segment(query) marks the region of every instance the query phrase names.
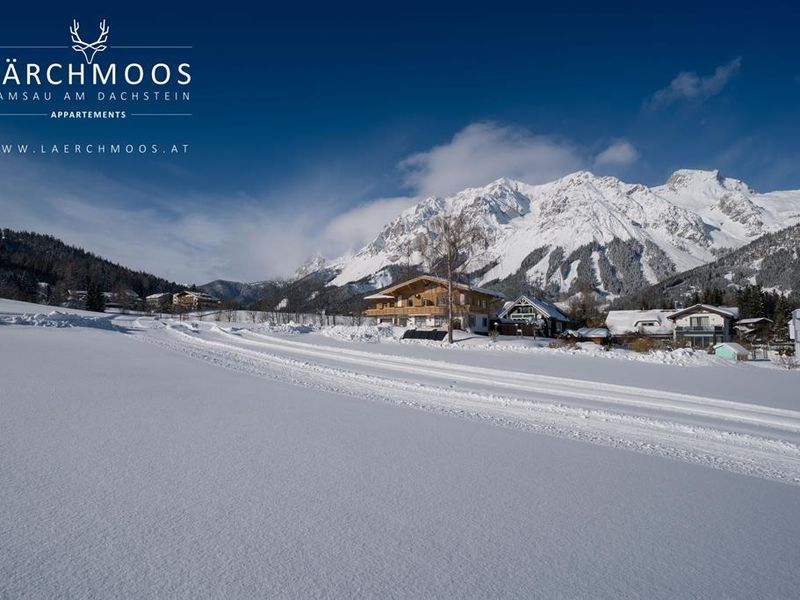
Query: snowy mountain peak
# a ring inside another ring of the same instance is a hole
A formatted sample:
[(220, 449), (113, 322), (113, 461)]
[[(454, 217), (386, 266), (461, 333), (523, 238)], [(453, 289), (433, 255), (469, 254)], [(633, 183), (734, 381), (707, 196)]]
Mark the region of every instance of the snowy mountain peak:
[(409, 250), (426, 233), (431, 217), (448, 212), (463, 213), (485, 230), (492, 243), (487, 251), (477, 252), (470, 270), (478, 274), (474, 283), (485, 284), (509, 282), (542, 288), (554, 295), (573, 293), (580, 281), (588, 282), (601, 293), (614, 296), (656, 282), (675, 273), (710, 262), (724, 249), (738, 248), (765, 233), (800, 222), (800, 192), (756, 193), (739, 180), (724, 177), (717, 171), (679, 169), (663, 185), (654, 187), (626, 183), (613, 176), (598, 176), (588, 171), (576, 171), (550, 183), (534, 185), (502, 177), (482, 187), (468, 188), (449, 197), (428, 197), (390, 221), (373, 241), (357, 252), (328, 262), (311, 260), (304, 268), (304, 273), (323, 267), (337, 273), (331, 285), (385, 283), (390, 277), (388, 267), (421, 262), (421, 257)]
[(295, 280), (303, 278), (309, 274), (320, 270), (326, 266), (327, 260), (322, 254), (318, 252), (310, 258), (297, 269), (292, 279)]

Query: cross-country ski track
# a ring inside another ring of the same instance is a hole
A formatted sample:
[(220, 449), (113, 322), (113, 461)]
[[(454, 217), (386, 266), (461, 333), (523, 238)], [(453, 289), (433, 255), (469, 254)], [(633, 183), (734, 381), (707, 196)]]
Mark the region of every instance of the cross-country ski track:
[(278, 337), (241, 328), (206, 323), (193, 325), (138, 318), (129, 331), (134, 337), (227, 369), (293, 384), (369, 400), (389, 402), (493, 424), (675, 459), (791, 484), (800, 484), (800, 411), (671, 392), (500, 369), (461, 365), (453, 362), (392, 355), (363, 350), (335, 348)]

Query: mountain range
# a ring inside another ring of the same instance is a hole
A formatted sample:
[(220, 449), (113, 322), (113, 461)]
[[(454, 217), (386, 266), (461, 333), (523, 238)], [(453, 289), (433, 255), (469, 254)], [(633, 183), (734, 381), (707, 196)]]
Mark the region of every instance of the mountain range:
[(295, 282), (313, 276), (327, 287), (350, 288), (353, 292), (379, 288), (391, 283), (398, 273), (410, 268), (423, 269), (422, 255), (412, 250), (416, 241), (429, 233), (428, 224), (433, 216), (448, 212), (463, 212), (483, 230), (490, 242), (488, 248), (475, 248), (469, 267), (472, 282), (512, 294), (521, 289), (534, 289), (553, 299), (569, 297), (586, 283), (607, 299), (630, 295), (681, 273), (709, 263), (765, 235), (800, 222), (800, 191), (758, 193), (740, 180), (724, 177), (718, 171), (678, 170), (662, 185), (653, 187), (626, 183), (614, 177), (600, 177), (582, 170), (547, 184), (533, 185), (503, 178), (482, 187), (466, 189), (452, 196), (426, 198), (385, 225), (375, 239), (359, 250), (328, 261), (317, 255), (297, 271)]
[[(414, 248), (417, 241), (430, 233), (429, 226), (432, 216), (460, 210), (482, 229), (490, 244), (474, 248), (467, 270), (471, 283), (496, 289), (510, 296), (531, 292), (552, 300), (566, 300), (588, 285), (607, 301), (643, 298), (672, 300), (706, 287), (722, 288), (755, 283), (781, 292), (800, 291), (800, 191), (756, 192), (742, 181), (721, 176), (718, 171), (679, 170), (662, 185), (649, 187), (580, 171), (547, 184), (533, 185), (502, 178), (482, 187), (464, 190), (452, 196), (425, 198), (390, 221), (370, 243), (358, 250), (331, 260), (315, 254), (288, 280), (270, 280), (253, 283), (217, 280), (198, 287), (215, 296), (270, 310), (358, 312), (364, 293), (425, 271), (422, 257)], [(47, 236), (4, 229), (0, 235), (0, 295), (30, 299), (40, 293), (42, 281), (62, 294), (66, 287), (85, 285), (90, 278), (106, 289), (123, 286), (142, 294), (179, 289), (179, 285), (145, 273), (131, 271)]]

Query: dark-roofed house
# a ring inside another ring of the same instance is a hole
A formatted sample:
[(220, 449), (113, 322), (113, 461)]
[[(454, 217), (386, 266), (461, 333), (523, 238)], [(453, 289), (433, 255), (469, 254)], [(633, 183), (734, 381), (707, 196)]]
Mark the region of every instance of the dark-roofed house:
[(770, 337), (773, 321), (764, 317), (739, 319), (734, 327), (740, 339), (745, 340), (750, 343), (763, 343), (768, 341)]
[(702, 304), (697, 304), (672, 313), (668, 317), (674, 324), (673, 340), (677, 346), (690, 346), (694, 348), (709, 348), (719, 343), (731, 341), (733, 333), (733, 326), (739, 315), (738, 307), (724, 307)]
[[(448, 284), (446, 279), (430, 275), (423, 275), (391, 286), (364, 298), (372, 305), (363, 313), (379, 322), (414, 328), (447, 328), (448, 302)], [(478, 333), (489, 333), (489, 316), (494, 314), (505, 296), (500, 293), (492, 290), (456, 283), (454, 287), (454, 327)]]
[(538, 333), (546, 337), (558, 337), (565, 329), (569, 319), (554, 305), (539, 299), (523, 295), (512, 301), (506, 302), (499, 312), (497, 319), (497, 328), (499, 333), (511, 335), (517, 334), (526, 335), (534, 335)]

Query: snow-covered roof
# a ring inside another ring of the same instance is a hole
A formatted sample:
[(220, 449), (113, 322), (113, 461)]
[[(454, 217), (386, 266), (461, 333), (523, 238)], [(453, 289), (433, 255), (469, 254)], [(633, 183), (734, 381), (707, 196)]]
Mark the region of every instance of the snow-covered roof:
[(576, 331), (581, 337), (594, 338), (603, 338), (608, 337), (609, 333), (608, 329), (604, 328), (595, 328), (583, 327), (585, 328), (580, 328)]
[(715, 306), (704, 304), (695, 304), (695, 305), (679, 310), (668, 316), (669, 319), (674, 320), (688, 314), (699, 312), (709, 312), (733, 319), (737, 319), (739, 315), (739, 311), (738, 307)]
[(216, 302), (219, 300), (215, 297), (210, 295), (204, 292), (196, 291), (185, 290), (175, 294), (175, 296), (185, 296), (187, 295), (192, 296), (200, 300), (208, 300)]
[(713, 345), (713, 349), (716, 350), (722, 347), (726, 347), (732, 350), (739, 355), (748, 355), (751, 353), (745, 348), (740, 344), (733, 342), (724, 342)]
[[(390, 294), (396, 290), (421, 280), (428, 280), (446, 287), (448, 283), (446, 279), (431, 275), (423, 275), (401, 282), (397, 283), (381, 291), (378, 294), (385, 296)], [(499, 292), (485, 288), (471, 286), (463, 283), (454, 282), (454, 287), (462, 290), (475, 292), (503, 299), (506, 297)], [(376, 299), (369, 296), (364, 299)]]
[(162, 293), (156, 293), (146, 296), (147, 301), (148, 300), (154, 300), (161, 299), (166, 297), (170, 297), (173, 295), (172, 294), (168, 292), (164, 292)]
[(756, 318), (752, 318), (742, 319), (738, 321), (738, 325), (748, 325), (757, 324), (763, 322), (768, 323), (772, 323), (772, 320), (764, 317), (760, 317)]
[(366, 300), (390, 299), (388, 300), (394, 299), (394, 296), (389, 295), (382, 293), (376, 293), (374, 294), (363, 297)]
[(607, 338), (609, 334), (608, 328), (594, 328), (584, 327), (576, 330), (570, 329), (565, 332), (565, 334), (580, 338)]
[[(649, 310), (610, 310), (605, 322), (612, 335), (621, 335), (638, 332), (652, 334), (671, 334), (674, 329), (674, 323), (667, 318), (676, 311), (673, 309), (653, 309)], [(646, 323), (655, 323), (652, 326)]]
[(535, 298), (531, 298), (524, 295), (513, 301), (506, 302), (498, 314), (498, 318), (504, 318), (513, 307), (523, 305), (531, 306), (539, 312), (544, 317), (553, 319), (564, 322), (568, 321), (567, 317), (559, 311), (557, 307), (545, 301)]

